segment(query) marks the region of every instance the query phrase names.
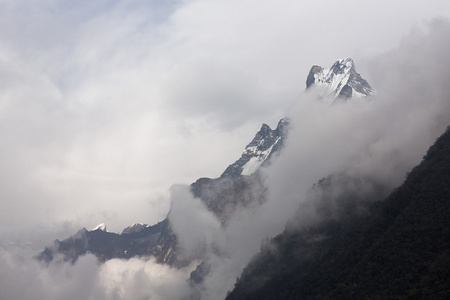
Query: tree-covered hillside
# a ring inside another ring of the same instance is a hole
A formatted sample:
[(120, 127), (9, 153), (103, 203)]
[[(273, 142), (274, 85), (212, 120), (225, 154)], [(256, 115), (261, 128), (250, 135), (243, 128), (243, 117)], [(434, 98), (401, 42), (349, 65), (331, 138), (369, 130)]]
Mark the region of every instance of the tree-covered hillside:
[[(336, 203), (346, 205), (339, 217), (322, 218), (312, 226), (290, 226), (281, 234), (262, 246), (261, 251), (244, 270), (234, 289), (228, 296), (228, 300), (241, 299), (450, 299), (450, 130), (448, 129), (428, 151), (422, 162), (409, 173), (403, 185), (396, 189), (386, 199), (373, 202), (368, 202), (363, 199), (349, 200), (352, 196), (346, 195)], [(368, 203), (363, 210), (355, 208), (355, 203)], [(326, 199), (315, 200), (323, 201), (321, 205), (326, 204)]]

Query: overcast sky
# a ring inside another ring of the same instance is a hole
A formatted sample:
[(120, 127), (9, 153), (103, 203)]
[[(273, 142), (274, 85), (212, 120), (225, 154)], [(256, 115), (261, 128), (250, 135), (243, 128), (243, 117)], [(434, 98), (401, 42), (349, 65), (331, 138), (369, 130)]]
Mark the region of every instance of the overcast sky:
[[(153, 224), (165, 218), (173, 199), (171, 219), (183, 249), (192, 251), (204, 244), (224, 255), (210, 251), (207, 256), (214, 266), (201, 288), (204, 299), (223, 298), (252, 255), (258, 251), (263, 238), (280, 232), (310, 186), (323, 176), (343, 170), (360, 177), (371, 176), (391, 186), (399, 184), (408, 170), (419, 162), (428, 147), (450, 122), (449, 82), (450, 74), (450, 4), (449, 0), (427, 1), (306, 0), (302, 1), (231, 0), (165, 1), (116, 1), (0, 0), (0, 266), (0, 297), (7, 299), (180, 299), (193, 291), (186, 281), (195, 264), (181, 270), (154, 263), (152, 259), (111, 260), (99, 266), (92, 255), (83, 256), (76, 264), (52, 264), (44, 268), (31, 257), (56, 238), (64, 239), (82, 227), (91, 229), (103, 221), (110, 231), (118, 232), (134, 222)], [(240, 210), (225, 229), (181, 184), (188, 185), (200, 177), (217, 177), (237, 159), (264, 122), (273, 127), (287, 114), (294, 124), (282, 154), (265, 173), (269, 190), (267, 202), (254, 211)], [(328, 108), (312, 100), (311, 94), (304, 94), (306, 77), (312, 65), (331, 66), (338, 58), (353, 57), (358, 71), (380, 92), (375, 100), (369, 103)], [(298, 218), (305, 222), (315, 217), (314, 210), (301, 210)]]
[(431, 1), (335, 1), (331, 0), (281, 1), (244, 0), (210, 1), (116, 1), (0, 0), (0, 238), (21, 234), (30, 239), (24, 232), (51, 232), (44, 242), (66, 237), (80, 227), (92, 228), (105, 221), (109, 231), (118, 232), (134, 222), (153, 224), (165, 217), (169, 208), (169, 187), (176, 183), (189, 184), (200, 177), (217, 177), (236, 160), (264, 121), (273, 128), (303, 94), (307, 74), (313, 64), (329, 67), (338, 58), (352, 57), (359, 72), (369, 80), (371, 75), (364, 73), (367, 62), (374, 56), (396, 47), (404, 36), (434, 18), (450, 16), (449, 0)]

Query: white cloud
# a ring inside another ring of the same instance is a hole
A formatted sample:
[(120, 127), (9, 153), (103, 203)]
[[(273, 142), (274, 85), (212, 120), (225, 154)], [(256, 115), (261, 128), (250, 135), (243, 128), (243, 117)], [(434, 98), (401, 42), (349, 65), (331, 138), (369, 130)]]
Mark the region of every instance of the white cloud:
[[(435, 21), (426, 32), (412, 32), (397, 49), (372, 59), (371, 63), (374, 81), (373, 85), (378, 88), (378, 95), (369, 102), (353, 102), (331, 106), (317, 101), (314, 91), (304, 94), (290, 111), (292, 128), (282, 153), (265, 172), (269, 200), (256, 210), (238, 212), (231, 219), (225, 229), (214, 234), (214, 243), (217, 247), (207, 255), (212, 270), (199, 287), (203, 299), (219, 299), (225, 297), (227, 291), (232, 289), (235, 280), (240, 274), (244, 266), (257, 251), (264, 238), (273, 236), (283, 231), (288, 220), (295, 215), (294, 224), (310, 227), (321, 218), (320, 204), (306, 202), (311, 187), (321, 179), (329, 175), (343, 172), (360, 180), (358, 184), (349, 183), (345, 186), (338, 186), (332, 192), (338, 195), (342, 190), (350, 189), (362, 196), (359, 204), (386, 196), (384, 189), (397, 187), (404, 180), (406, 173), (419, 163), (428, 148), (450, 123), (450, 96), (447, 84), (450, 77), (450, 60), (447, 54), (450, 47), (450, 23)], [(194, 230), (188, 233), (175, 227), (175, 232), (195, 241), (195, 234), (201, 235), (201, 231)], [(339, 216), (335, 211), (339, 204), (328, 198), (327, 205), (333, 216)], [(193, 215), (198, 209), (185, 206), (186, 215), (193, 219)]]
[[(426, 17), (442, 13), (446, 2), (438, 1), (419, 7), (421, 0), (405, 5), (365, 3), (353, 1), (337, 4), (333, 1), (313, 2), (280, 1), (193, 1), (164, 3), (143, 1), (124, 4), (115, 1), (68, 3), (64, 1), (49, 1), (37, 3), (25, 1), (2, 1), (0, 75), (4, 83), (1, 88), (2, 153), (7, 170), (3, 171), (3, 197), (7, 203), (1, 217), (10, 227), (31, 226), (44, 222), (48, 225), (66, 220), (90, 227), (105, 221), (111, 230), (118, 231), (133, 222), (154, 223), (163, 218), (168, 209), (168, 187), (174, 183), (189, 183), (202, 176), (217, 177), (239, 154), (263, 122), (274, 125), (303, 90), (305, 78), (311, 64), (330, 64), (341, 56), (362, 56), (393, 47), (398, 39), (413, 23)], [(395, 21), (397, 26), (380, 26), (380, 18), (387, 24)], [(19, 207), (27, 207), (35, 213), (31, 214)], [(26, 192), (18, 186), (27, 186)]]
[(64, 299), (137, 299), (184, 299), (189, 293), (189, 286), (186, 280), (193, 266), (182, 269), (175, 269), (156, 263), (153, 259), (145, 260), (135, 259), (125, 260), (111, 260), (101, 265), (93, 255), (87, 255), (79, 259), (76, 264), (72, 265), (68, 263), (58, 263), (44, 266), (29, 256), (31, 251), (12, 246), (7, 248), (0, 247), (0, 261), (2, 265), (0, 272), (0, 298), (5, 299), (47, 299), (51, 300)]
[[(216, 177), (237, 158), (263, 122), (275, 125), (303, 92), (307, 73), (312, 64), (331, 65), (338, 57), (353, 56), (367, 70), (376, 70), (368, 78), (379, 91), (385, 90), (393, 97), (377, 107), (380, 119), (390, 122), (390, 136), (372, 144), (368, 151), (391, 150), (392, 141), (405, 141), (411, 148), (407, 162), (414, 162), (430, 141), (424, 139), (415, 145), (413, 136), (404, 135), (403, 126), (412, 125), (421, 133), (431, 132), (430, 139), (440, 130), (440, 123), (430, 130), (429, 118), (421, 114), (423, 101), (415, 96), (410, 100), (418, 105), (407, 111), (391, 110), (389, 104), (401, 90), (390, 90), (384, 83), (396, 82), (414, 74), (408, 67), (401, 73), (379, 71), (366, 58), (392, 48), (411, 26), (437, 15), (448, 16), (449, 1), (377, 1), (233, 1), (134, 1), (132, 5), (113, 1), (84, 1), (74, 4), (67, 1), (4, 1), (0, 2), (0, 158), (1, 238), (28, 237), (37, 231), (42, 239), (39, 246), (80, 227), (92, 228), (105, 221), (109, 230), (117, 231), (134, 222), (155, 223), (165, 217), (169, 207), (169, 186), (175, 183), (188, 184), (203, 176)], [(420, 48), (430, 55), (426, 65), (412, 63), (413, 68), (440, 67), (446, 60), (434, 61), (435, 56), (448, 49), (445, 43), (434, 40), (429, 48)], [(409, 78), (413, 84), (422, 79), (428, 84), (441, 84), (446, 77), (433, 77)], [(387, 68), (403, 57), (392, 55), (379, 60)], [(366, 141), (365, 131), (356, 131), (351, 138), (358, 143)], [(442, 96), (441, 90), (425, 93), (424, 97)], [(435, 114), (445, 122), (446, 118), (428, 106), (429, 116)], [(328, 162), (337, 164), (338, 153), (331, 153)], [(421, 43), (420, 34), (417, 40), (410, 38), (403, 43)], [(342, 116), (337, 116), (344, 121), (342, 129), (352, 124)], [(307, 135), (311, 143), (321, 138)], [(332, 132), (323, 123), (324, 134)], [(338, 151), (347, 151), (349, 147), (344, 145)], [(361, 159), (359, 166), (363, 170), (365, 161)], [(400, 113), (398, 122), (391, 121)]]
[(217, 217), (213, 214), (199, 198), (194, 198), (188, 186), (173, 186), (171, 189), (171, 208), (168, 216), (172, 230), (176, 233), (178, 240), (180, 253), (189, 258), (194, 258), (201, 257), (206, 252), (212, 251), (219, 245), (216, 245), (221, 229), (221, 224)]

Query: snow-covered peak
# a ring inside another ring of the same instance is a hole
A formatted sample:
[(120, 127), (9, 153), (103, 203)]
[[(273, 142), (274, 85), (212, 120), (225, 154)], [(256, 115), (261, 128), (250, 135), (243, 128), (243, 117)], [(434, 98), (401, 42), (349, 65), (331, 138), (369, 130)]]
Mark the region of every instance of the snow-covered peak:
[(320, 89), (320, 96), (323, 101), (331, 103), (338, 99), (347, 101), (352, 98), (355, 99), (363, 99), (376, 94), (375, 90), (370, 86), (368, 82), (357, 73), (353, 60), (350, 58), (344, 58), (337, 61), (329, 68), (324, 68), (316, 65), (312, 67), (306, 81), (307, 89), (313, 86), (315, 86)]
[(125, 228), (121, 233), (121, 234), (125, 234), (134, 233), (138, 232), (145, 228), (149, 227), (151, 226), (147, 224), (135, 223)]
[(354, 63), (352, 59), (348, 57), (349, 58), (345, 58), (337, 60), (334, 65), (336, 65), (342, 68), (349, 69), (354, 68)]
[(92, 231), (99, 230), (107, 232), (107, 231), (105, 223), (102, 223), (100, 224), (93, 229)]
[[(312, 67), (306, 80), (307, 89), (315, 85), (319, 90), (321, 100), (332, 104), (335, 100), (343, 101), (348, 101), (351, 99), (364, 99), (375, 94), (375, 90), (370, 86), (368, 82), (357, 73), (353, 60), (349, 58), (338, 59), (330, 68), (324, 68), (316, 65)], [(240, 159), (229, 166), (220, 177), (229, 176), (234, 177), (242, 175), (250, 175), (256, 172), (260, 167), (269, 163), (271, 156), (283, 147), (284, 141), (287, 137), (287, 133), (289, 129), (289, 118), (284, 118), (279, 121), (276, 129), (272, 130), (267, 124), (263, 124), (261, 128), (254, 138), (246, 147)]]

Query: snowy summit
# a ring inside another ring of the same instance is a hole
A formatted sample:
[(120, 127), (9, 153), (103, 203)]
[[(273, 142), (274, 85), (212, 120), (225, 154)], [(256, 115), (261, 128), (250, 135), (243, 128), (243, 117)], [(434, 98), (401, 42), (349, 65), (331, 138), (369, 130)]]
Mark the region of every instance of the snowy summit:
[(326, 102), (332, 103), (337, 99), (347, 101), (351, 98), (356, 99), (363, 99), (376, 94), (376, 92), (360, 74), (356, 72), (355, 66), (353, 60), (350, 58), (344, 58), (335, 62), (331, 68), (325, 68), (315, 65), (312, 67), (307, 78), (306, 84), (308, 89), (315, 86), (321, 89), (320, 95), (322, 100)]
[(105, 223), (102, 223), (100, 224), (93, 229), (92, 231), (99, 230), (107, 232), (107, 231)]
[[(376, 94), (376, 92), (370, 85), (356, 70), (353, 60), (349, 57), (336, 61), (331, 68), (325, 68), (315, 65), (311, 69), (306, 81), (307, 89), (314, 87), (319, 89), (321, 100), (330, 104), (336, 101), (348, 101), (351, 99), (365, 99)], [(267, 124), (263, 124), (260, 130), (250, 144), (247, 145), (240, 159), (227, 168), (221, 177), (234, 177), (242, 175), (250, 175), (256, 172), (262, 166), (268, 163), (272, 155), (281, 149), (287, 136), (287, 132), (289, 127), (289, 118), (283, 118), (278, 124), (277, 128), (273, 131)]]

